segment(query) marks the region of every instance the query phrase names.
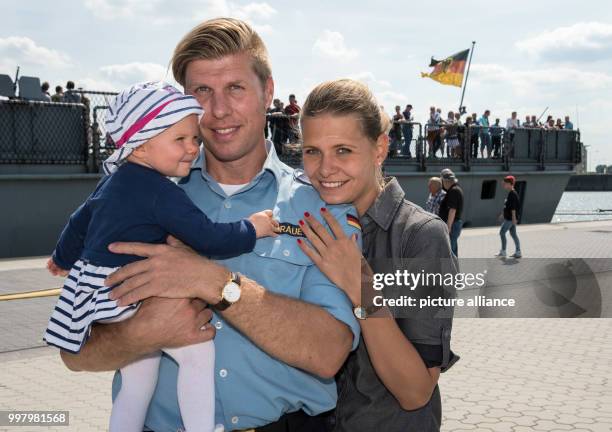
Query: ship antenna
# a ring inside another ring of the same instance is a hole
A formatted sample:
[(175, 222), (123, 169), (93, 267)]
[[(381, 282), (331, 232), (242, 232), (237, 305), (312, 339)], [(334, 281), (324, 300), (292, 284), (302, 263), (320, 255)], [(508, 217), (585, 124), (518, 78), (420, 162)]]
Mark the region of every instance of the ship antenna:
[(13, 85), (13, 89), (16, 94), (18, 78), (19, 76), (20, 66), (17, 66), (15, 78)]
[(540, 121), (540, 120), (548, 110), (549, 109), (548, 105), (542, 113), (537, 120), (538, 124)]

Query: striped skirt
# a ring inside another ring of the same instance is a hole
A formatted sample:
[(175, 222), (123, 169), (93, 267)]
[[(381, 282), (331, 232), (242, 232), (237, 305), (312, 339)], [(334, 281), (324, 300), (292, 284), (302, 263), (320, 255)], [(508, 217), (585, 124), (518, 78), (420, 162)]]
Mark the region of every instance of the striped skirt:
[(103, 282), (107, 276), (119, 267), (106, 267), (93, 265), (85, 260), (80, 260), (75, 263), (66, 279), (57, 303), (53, 311), (43, 338), (48, 344), (73, 353), (78, 353), (89, 336), (92, 324), (100, 321), (114, 322), (129, 318), (137, 310), (139, 303), (121, 307), (117, 306), (116, 301), (107, 298), (113, 287), (106, 287)]

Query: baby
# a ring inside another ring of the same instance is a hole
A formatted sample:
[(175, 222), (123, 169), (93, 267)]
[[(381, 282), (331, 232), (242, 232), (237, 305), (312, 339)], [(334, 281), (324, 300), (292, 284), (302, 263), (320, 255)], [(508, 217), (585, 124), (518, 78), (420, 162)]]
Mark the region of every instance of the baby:
[[(117, 149), (104, 163), (105, 176), (90, 196), (71, 216), (47, 265), (51, 274), (68, 276), (50, 320), (44, 336), (46, 343), (77, 354), (87, 341), (93, 323), (110, 323), (127, 319), (135, 313), (140, 304), (121, 307), (108, 296), (113, 287), (104, 286), (104, 279), (119, 267), (143, 258), (135, 256), (111, 254), (107, 246), (116, 241), (154, 243), (165, 243), (169, 233), (205, 256), (227, 258), (252, 251), (257, 238), (276, 235), (278, 224), (272, 217), (272, 210), (265, 210), (235, 223), (216, 223), (207, 218), (179, 187), (167, 177), (186, 177), (199, 151), (199, 121), (204, 112), (196, 99), (161, 81), (135, 85), (119, 93), (108, 107), (106, 125)], [(210, 342), (174, 349), (163, 349), (179, 364), (178, 395), (181, 414), (186, 431), (212, 431), (214, 427), (214, 343)], [(110, 432), (142, 432), (149, 403), (156, 385), (161, 351), (121, 368), (122, 386), (113, 406), (110, 423)]]

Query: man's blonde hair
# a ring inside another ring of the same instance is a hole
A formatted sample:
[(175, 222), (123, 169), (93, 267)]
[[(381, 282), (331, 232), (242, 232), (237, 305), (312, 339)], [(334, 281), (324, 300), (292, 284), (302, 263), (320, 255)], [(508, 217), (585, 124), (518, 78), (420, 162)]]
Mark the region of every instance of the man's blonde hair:
[(195, 27), (180, 41), (176, 47), (171, 60), (172, 70), (175, 80), (185, 87), (185, 75), (188, 64), (195, 60), (212, 60), (235, 54), (248, 53), (252, 58), (254, 71), (260, 80), (263, 86), (271, 75), (271, 69), (267, 50), (261, 38), (246, 22), (232, 18), (216, 18), (204, 22)]

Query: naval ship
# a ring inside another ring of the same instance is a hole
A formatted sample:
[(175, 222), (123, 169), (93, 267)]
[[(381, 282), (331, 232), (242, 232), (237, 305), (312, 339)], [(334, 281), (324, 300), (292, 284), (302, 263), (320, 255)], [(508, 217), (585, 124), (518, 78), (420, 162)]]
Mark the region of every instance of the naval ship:
[[(81, 103), (49, 103), (41, 92), (38, 77), (21, 77), (19, 81), (19, 95), (14, 94), (16, 86), (8, 75), (0, 75), (0, 137), (0, 202), (4, 204), (0, 217), (0, 258), (8, 258), (49, 254), (70, 214), (86, 199), (102, 176), (101, 163), (113, 150), (112, 143), (106, 139), (103, 118), (107, 105), (115, 93), (79, 90)], [(427, 127), (415, 122), (413, 126), (412, 158), (394, 154), (384, 164), (384, 174), (397, 177), (409, 200), (423, 206), (428, 196), (428, 178), (439, 175), (442, 169), (449, 168), (454, 171), (464, 192), (464, 208), (462, 218), (466, 227), (495, 226), (506, 195), (501, 184), (504, 176), (511, 174), (517, 178), (516, 188), (521, 200), (520, 223), (549, 223), (571, 176), (582, 159), (582, 147), (579, 130), (546, 130), (539, 128), (518, 128), (504, 135), (500, 156), (496, 158), (474, 158), (465, 150), (461, 158), (435, 157), (428, 154)], [(302, 164), (299, 145), (286, 145), (281, 159), (295, 168)], [(468, 150), (471, 130), (466, 130), (461, 145)]]

